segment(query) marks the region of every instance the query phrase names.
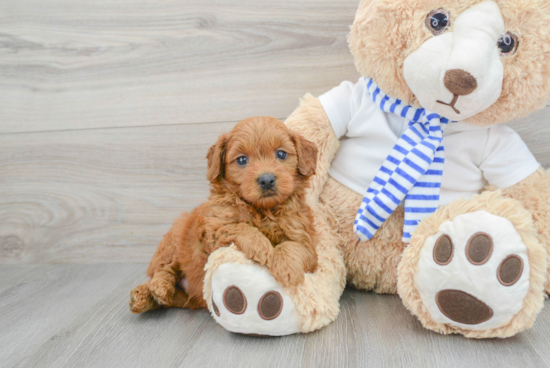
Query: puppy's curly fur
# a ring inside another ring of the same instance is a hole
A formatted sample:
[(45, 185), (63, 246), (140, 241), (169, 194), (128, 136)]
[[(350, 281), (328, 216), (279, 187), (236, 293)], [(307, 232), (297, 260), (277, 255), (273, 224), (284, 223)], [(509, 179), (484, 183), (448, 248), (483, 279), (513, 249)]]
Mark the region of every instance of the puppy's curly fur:
[[(206, 307), (203, 292), (204, 268), (211, 253), (217, 249), (234, 243), (248, 258), (268, 267), (275, 279), (285, 286), (295, 286), (304, 281), (304, 272), (314, 272), (317, 266), (317, 256), (314, 245), (315, 233), (311, 209), (305, 202), (305, 190), (308, 184), (308, 178), (315, 173), (317, 154), (316, 146), (290, 130), (279, 120), (267, 117), (254, 117), (242, 121), (229, 133), (223, 134), (207, 153), (208, 167), (207, 176), (211, 184), (211, 194), (208, 201), (197, 208), (190, 214), (183, 214), (164, 237), (150, 263), (147, 274), (152, 279), (131, 291), (130, 310), (136, 314), (160, 307), (187, 307), (193, 309)], [(185, 291), (175, 285), (185, 284)], [(270, 179), (267, 184), (261, 177)]]

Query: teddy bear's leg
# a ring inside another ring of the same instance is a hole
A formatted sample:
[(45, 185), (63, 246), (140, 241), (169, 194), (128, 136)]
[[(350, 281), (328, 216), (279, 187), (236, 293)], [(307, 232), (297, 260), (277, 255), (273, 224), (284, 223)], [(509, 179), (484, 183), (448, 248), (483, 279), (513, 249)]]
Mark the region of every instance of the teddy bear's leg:
[(421, 223), (414, 234), (410, 244), (405, 250), (398, 271), (398, 291), (406, 307), (415, 314), (426, 328), (442, 333), (460, 333), (473, 338), (506, 337), (511, 336), (531, 326), (543, 305), (544, 289), (547, 278), (547, 258), (546, 251), (540, 242), (532, 220), (532, 215), (519, 201), (504, 197), (500, 191), (488, 191), (469, 200), (456, 201), (441, 209)]
[(279, 336), (313, 331), (325, 326), (335, 319), (339, 312), (339, 299), (345, 287), (345, 266), (339, 245), (341, 240), (328, 224), (323, 208), (320, 206), (313, 209), (320, 241), (316, 248), (318, 256), (318, 266), (314, 273), (306, 273), (304, 282), (294, 287), (285, 287), (278, 283), (266, 268), (245, 257), (234, 245), (229, 247), (219, 249), (210, 255), (206, 270), (204, 298), (215, 320), (227, 330), (238, 333)]
[(400, 206), (381, 227), (370, 241), (360, 242), (353, 230), (353, 224), (359, 207), (363, 198), (362, 196), (341, 184), (330, 177), (321, 196), (320, 201), (333, 209), (335, 223), (343, 239), (344, 246), (343, 250), (347, 273), (347, 279), (348, 283), (358, 289), (374, 291), (378, 293), (397, 294), (397, 268), (406, 244), (402, 242), (402, 234), (404, 215), (404, 210)]
[[(535, 227), (538, 233), (539, 239), (547, 251), (550, 260), (550, 172), (539, 168), (539, 170), (521, 182), (510, 188), (503, 191), (503, 195), (518, 200), (532, 215)], [(550, 283), (547, 283), (545, 291), (550, 295)], [(495, 190), (495, 188), (489, 188), (489, 190)]]
[(301, 101), (299, 106), (288, 118), (285, 123), (290, 129), (300, 134), (306, 139), (316, 145), (318, 149), (318, 153), (317, 164), (315, 174), (310, 180), (310, 187), (307, 192), (306, 200), (311, 204), (316, 204), (328, 178), (328, 173), (333, 159), (340, 146), (340, 143), (336, 136), (328, 118), (319, 100), (308, 93)]

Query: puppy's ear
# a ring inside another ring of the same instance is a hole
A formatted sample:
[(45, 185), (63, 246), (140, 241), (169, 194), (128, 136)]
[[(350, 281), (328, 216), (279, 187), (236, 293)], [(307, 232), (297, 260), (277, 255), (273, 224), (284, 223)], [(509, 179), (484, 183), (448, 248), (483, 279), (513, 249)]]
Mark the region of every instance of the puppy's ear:
[(298, 160), (298, 168), (301, 175), (306, 176), (310, 176), (315, 174), (315, 170), (316, 168), (318, 151), (316, 146), (312, 143), (307, 140), (300, 135), (296, 133), (292, 133), (294, 143), (296, 148)]
[(210, 182), (214, 182), (219, 180), (224, 177), (225, 169), (225, 160), (227, 140), (228, 135), (224, 132), (219, 138), (216, 144), (215, 144), (208, 150), (207, 157), (207, 178)]

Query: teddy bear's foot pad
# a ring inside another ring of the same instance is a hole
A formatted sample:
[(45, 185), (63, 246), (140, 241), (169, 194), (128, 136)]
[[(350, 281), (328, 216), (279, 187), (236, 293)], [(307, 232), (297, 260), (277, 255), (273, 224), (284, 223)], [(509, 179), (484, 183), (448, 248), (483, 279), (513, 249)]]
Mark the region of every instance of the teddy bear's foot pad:
[(436, 296), (436, 301), (440, 311), (450, 319), (459, 323), (471, 325), (478, 324), (489, 320), (493, 315), (492, 309), (486, 304), (468, 293), (458, 290), (441, 290)]
[(529, 266), (527, 250), (519, 234), (509, 220), (482, 211), (461, 215), (441, 225), (438, 233), (428, 238), (422, 249), (414, 282), (423, 302), (435, 321), (471, 330), (486, 330), (500, 327), (509, 323), (514, 316), (522, 309), (524, 299), (529, 289)]
[(243, 264), (227, 263), (220, 266), (215, 270), (212, 276), (212, 298), (211, 303), (213, 315), (217, 322), (229, 331), (243, 334), (279, 336), (292, 334), (300, 332), (300, 321), (293, 301), (285, 292), (284, 288), (264, 269), (252, 264)]

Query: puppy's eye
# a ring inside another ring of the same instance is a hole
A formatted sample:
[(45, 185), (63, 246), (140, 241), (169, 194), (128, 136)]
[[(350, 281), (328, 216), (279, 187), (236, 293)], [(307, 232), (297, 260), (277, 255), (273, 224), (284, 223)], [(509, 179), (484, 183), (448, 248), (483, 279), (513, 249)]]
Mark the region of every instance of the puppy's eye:
[(287, 153), (286, 152), (282, 150), (278, 150), (276, 155), (278, 159), (279, 159), (284, 161), (287, 157)]
[(236, 162), (238, 166), (243, 167), (247, 165), (248, 163), (248, 158), (245, 156), (241, 156), (237, 158)]
[(497, 43), (501, 57), (509, 57), (516, 53), (519, 45), (519, 40), (517, 36), (511, 32), (507, 32), (500, 37)]
[(429, 13), (426, 19), (425, 24), (428, 29), (433, 34), (437, 36), (444, 33), (451, 25), (451, 16), (449, 12), (443, 8), (439, 8), (434, 10)]

